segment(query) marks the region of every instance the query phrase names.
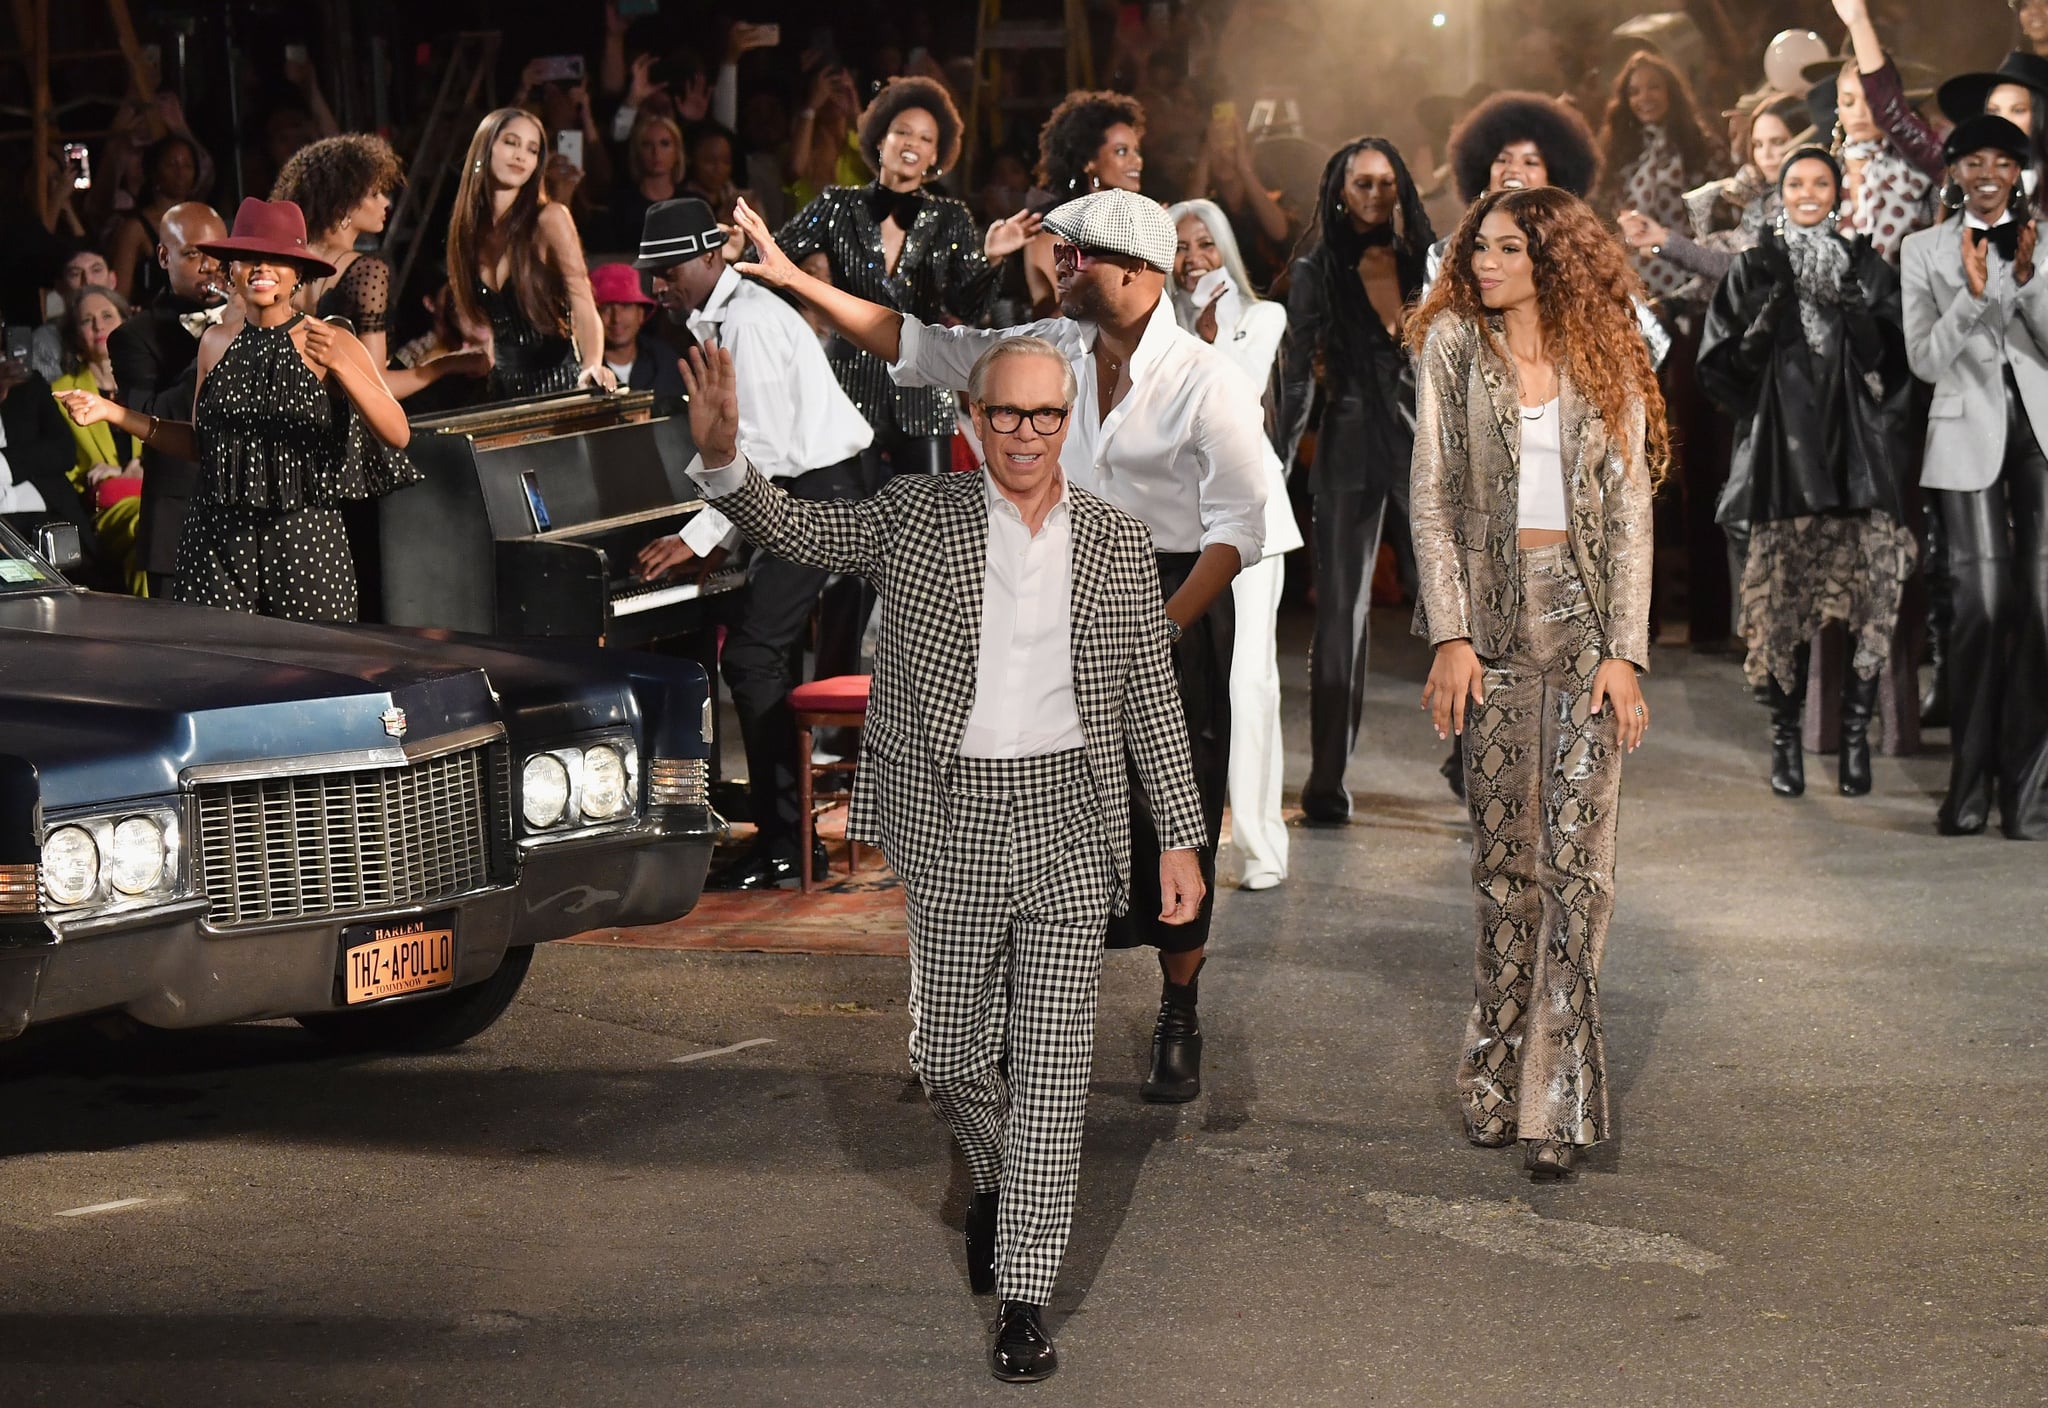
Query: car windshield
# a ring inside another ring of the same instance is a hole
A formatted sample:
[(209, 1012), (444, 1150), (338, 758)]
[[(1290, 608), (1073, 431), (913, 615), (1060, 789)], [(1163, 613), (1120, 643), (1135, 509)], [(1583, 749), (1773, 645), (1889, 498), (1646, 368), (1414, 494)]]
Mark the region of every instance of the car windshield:
[(70, 584), (46, 562), (25, 537), (4, 519), (0, 519), (0, 596), (68, 589)]

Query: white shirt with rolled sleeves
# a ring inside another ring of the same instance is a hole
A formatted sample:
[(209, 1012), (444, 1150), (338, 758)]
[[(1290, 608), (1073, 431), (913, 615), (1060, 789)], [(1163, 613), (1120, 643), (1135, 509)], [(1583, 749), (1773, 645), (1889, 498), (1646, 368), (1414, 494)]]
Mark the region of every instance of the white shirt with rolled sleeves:
[(1060, 461), (1069, 482), (1131, 513), (1148, 527), (1159, 552), (1192, 553), (1222, 542), (1238, 550), (1241, 569), (1257, 562), (1263, 547), (1266, 483), (1261, 457), (1267, 450), (1261, 407), (1246, 379), (1221, 353), (1179, 327), (1169, 301), (1163, 297), (1146, 324), (1128, 368), (1132, 388), (1106, 419), (1100, 415), (1094, 352), (1097, 330), (1091, 323), (1062, 318), (1001, 330), (930, 326), (907, 314), (902, 319), (898, 360), (890, 370), (898, 383), (964, 390), (972, 367), (989, 345), (1009, 337), (1029, 334), (1049, 341), (1070, 359), (1080, 387)]
[[(688, 328), (701, 345), (722, 347), (732, 354), (740, 411), (739, 446), (746, 458), (768, 479), (785, 480), (850, 459), (872, 443), (873, 429), (843, 391), (813, 330), (797, 311), (767, 287), (746, 279), (728, 266), (702, 309), (689, 316)], [(678, 536), (700, 557), (738, 542), (738, 533), (718, 510), (709, 507), (690, 519)]]

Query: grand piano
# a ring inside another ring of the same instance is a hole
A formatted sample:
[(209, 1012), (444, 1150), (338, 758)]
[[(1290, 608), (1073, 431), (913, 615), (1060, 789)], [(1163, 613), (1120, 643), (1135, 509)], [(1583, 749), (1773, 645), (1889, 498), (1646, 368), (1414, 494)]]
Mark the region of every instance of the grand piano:
[(514, 637), (564, 637), (632, 648), (691, 634), (709, 624), (709, 600), (744, 585), (743, 572), (732, 567), (706, 577), (647, 584), (633, 576), (637, 554), (651, 539), (675, 532), (705, 506), (684, 469), (696, 453), (685, 414), (645, 392), (576, 392), (524, 402), (495, 404), (413, 421), (409, 452), (425, 481), (388, 496), (379, 503), (379, 577), (385, 622)]

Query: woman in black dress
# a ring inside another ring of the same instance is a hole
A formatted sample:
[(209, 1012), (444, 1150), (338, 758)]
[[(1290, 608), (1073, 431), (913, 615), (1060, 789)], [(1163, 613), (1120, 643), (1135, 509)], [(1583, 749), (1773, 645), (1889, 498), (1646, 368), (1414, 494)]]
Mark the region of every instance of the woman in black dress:
[(391, 206), (391, 194), (403, 179), (403, 164), (386, 141), (375, 134), (352, 133), (313, 142), (290, 157), (271, 192), (272, 201), (289, 201), (299, 206), (306, 217), (309, 253), (334, 267), (335, 275), (306, 281), (297, 294), (296, 306), (323, 319), (345, 318), (396, 398), (408, 398), (446, 375), (483, 376), (490, 370), (489, 355), (480, 349), (459, 351), (410, 367), (391, 368), (388, 343), (391, 266), (381, 255), (356, 251), (357, 238), (383, 234)]
[[(964, 128), (946, 88), (925, 77), (902, 77), (886, 84), (861, 116), (857, 135), (863, 157), (877, 174), (872, 185), (827, 187), (777, 232), (777, 242), (797, 263), (820, 251), (827, 256), (833, 285), (933, 324), (947, 314), (973, 324), (986, 314), (1000, 278), (1000, 261), (1024, 246), (1039, 221), (1022, 213), (994, 224), (981, 237), (966, 204), (925, 187), (958, 159)], [(876, 431), (868, 452), (871, 488), (886, 476), (876, 471), (886, 458), (890, 473), (944, 471), (957, 418), (952, 393), (935, 388), (895, 386), (884, 362), (836, 338), (829, 349), (833, 367), (844, 390)]]
[(193, 422), (161, 420), (80, 389), (59, 394), (67, 412), (81, 427), (105, 421), (165, 455), (200, 461), (203, 476), (184, 522), (177, 553), (176, 600), (298, 620), (346, 622), (357, 619), (357, 581), (340, 510), (346, 502), (377, 497), (421, 477), (402, 451), (410, 439), (408, 422), (361, 343), (347, 331), (296, 312), (291, 300), (301, 282), (335, 272), (308, 250), (298, 206), (245, 198), (230, 238), (199, 247), (226, 263), (242, 317), (211, 328), (201, 337)]
[(521, 108), (500, 108), (481, 120), (466, 155), (446, 245), (448, 272), (458, 313), (464, 322), (489, 323), (493, 332), (493, 365), (487, 388), (491, 400), (522, 400), (588, 386), (616, 390), (616, 379), (604, 364), (603, 332), (574, 223), (567, 207), (548, 198), (540, 176), (548, 153), (541, 123)]

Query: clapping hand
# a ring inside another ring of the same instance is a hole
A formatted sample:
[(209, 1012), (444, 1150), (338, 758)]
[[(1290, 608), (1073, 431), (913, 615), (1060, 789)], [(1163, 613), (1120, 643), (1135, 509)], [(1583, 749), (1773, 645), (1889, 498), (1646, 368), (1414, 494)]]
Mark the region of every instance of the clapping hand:
[(1972, 297), (1980, 300), (1984, 296), (1988, 280), (1988, 259), (1989, 241), (1976, 238), (1975, 233), (1964, 224), (1961, 229), (1962, 261), (1967, 286)]
[(1042, 224), (1042, 216), (1021, 210), (1015, 214), (990, 225), (984, 237), (984, 255), (992, 262), (1000, 260), (1021, 249), (1037, 234)]
[(2016, 284), (2023, 287), (2029, 283), (2034, 273), (2034, 258), (2037, 240), (2037, 227), (2031, 218), (2024, 218), (2018, 238), (2013, 263), (2013, 271)]
[(1213, 295), (1203, 307), (1197, 318), (1194, 330), (1205, 342), (1214, 343), (1218, 332), (1218, 307), (1225, 294), (1231, 290), (1227, 282), (1218, 287)]

